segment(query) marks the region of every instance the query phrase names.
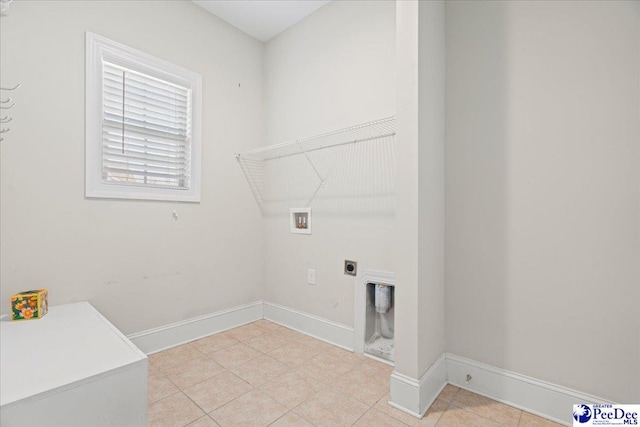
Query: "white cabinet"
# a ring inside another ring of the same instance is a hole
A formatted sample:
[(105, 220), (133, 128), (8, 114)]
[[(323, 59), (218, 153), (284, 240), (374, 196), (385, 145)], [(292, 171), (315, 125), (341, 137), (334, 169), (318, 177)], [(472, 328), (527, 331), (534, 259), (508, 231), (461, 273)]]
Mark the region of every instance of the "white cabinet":
[(8, 315), (0, 321), (0, 422), (3, 427), (35, 425), (40, 426), (81, 427), (118, 426), (146, 426), (147, 416), (147, 357), (116, 328), (87, 302), (50, 307), (47, 315), (37, 320), (11, 322)]

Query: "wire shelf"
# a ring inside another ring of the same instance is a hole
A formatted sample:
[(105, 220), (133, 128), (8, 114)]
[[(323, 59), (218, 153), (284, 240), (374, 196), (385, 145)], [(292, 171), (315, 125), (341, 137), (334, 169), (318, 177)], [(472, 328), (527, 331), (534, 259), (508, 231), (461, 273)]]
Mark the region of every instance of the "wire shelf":
[(360, 142), (377, 139), (389, 136), (394, 136), (396, 132), (395, 121), (395, 116), (385, 118), (330, 132), (270, 146), (236, 154), (236, 158), (249, 158), (253, 160), (271, 160), (283, 157), (311, 152), (341, 145)]
[(395, 116), (385, 118), (330, 132), (236, 154), (237, 159), (259, 206), (264, 214), (280, 212), (293, 205), (310, 207), (316, 197), (340, 199), (343, 206), (349, 199), (351, 204), (366, 199), (370, 210), (373, 200), (382, 196), (388, 198), (393, 194), (395, 159), (394, 144), (396, 131)]

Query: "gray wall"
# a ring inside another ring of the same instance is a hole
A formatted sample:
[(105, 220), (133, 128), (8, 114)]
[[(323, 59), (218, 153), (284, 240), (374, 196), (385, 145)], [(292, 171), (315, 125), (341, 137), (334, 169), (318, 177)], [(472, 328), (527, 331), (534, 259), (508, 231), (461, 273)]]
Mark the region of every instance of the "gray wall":
[[(395, 7), (393, 2), (332, 2), (264, 46), (189, 2), (75, 2), (21, 1), (12, 3), (10, 16), (1, 18), (0, 33), (2, 85), (21, 82), (11, 132), (0, 146), (0, 310), (7, 313), (9, 295), (30, 288), (48, 286), (52, 305), (87, 299), (127, 334), (262, 299), (349, 325), (353, 322), (353, 279), (342, 275), (342, 259), (358, 259), (360, 267), (395, 271), (395, 216), (376, 212), (314, 211), (313, 236), (291, 235), (286, 215), (261, 216), (232, 153), (396, 114)], [(640, 402), (640, 162), (639, 141), (640, 11), (638, 2), (448, 2), (446, 6), (446, 134), (445, 173), (446, 351), (620, 402)], [(84, 200), (84, 31), (96, 33), (201, 73), (204, 81), (202, 203), (177, 205), (179, 221), (172, 220), (173, 203), (95, 200)], [(427, 327), (442, 314), (427, 307), (442, 295), (430, 293), (429, 282), (411, 290), (417, 301), (404, 336), (420, 336), (402, 370), (418, 377), (443, 347), (436, 328)], [(306, 285), (306, 268), (316, 268), (316, 286)], [(427, 173), (429, 159), (421, 159), (419, 167)]]
[(620, 402), (640, 402), (639, 233), (639, 75), (639, 3), (630, 1), (610, 2), (451, 2), (447, 2), (446, 215), (447, 351), (482, 362)]
[[(1, 145), (1, 199), (0, 216), (1, 312), (9, 311), (9, 296), (18, 291), (48, 286), (51, 305), (88, 300), (126, 334), (210, 313), (261, 299), (262, 247), (262, 219), (232, 153), (262, 145), (262, 44), (189, 2), (20, 1), (12, 3), (9, 17), (1, 17), (0, 36), (2, 85), (23, 84), (12, 96), (15, 100), (11, 130)], [(200, 73), (203, 77), (202, 196), (200, 204), (176, 204), (168, 202), (93, 200), (84, 199), (84, 99), (85, 31), (90, 31)], [(176, 222), (172, 217), (174, 206), (180, 216)]]
[[(397, 226), (394, 257), (397, 278), (396, 297), (396, 326), (395, 330), (396, 352), (395, 371), (418, 380), (445, 351), (444, 211), (444, 82), (445, 76), (444, 1), (424, 2), (397, 2), (396, 78), (398, 126), (398, 155)], [(402, 393), (392, 392), (391, 400), (403, 406)], [(426, 408), (404, 406), (418, 414)]]
[[(388, 1), (365, 2), (341, 1), (328, 4), (266, 44), (264, 57), (266, 142), (272, 144), (323, 133), (395, 114), (395, 3)], [(393, 229), (395, 225), (393, 198), (382, 210), (376, 200), (358, 204), (356, 200), (361, 195), (351, 179), (363, 181), (358, 171), (367, 171), (367, 161), (394, 161), (389, 154), (367, 150), (360, 152), (335, 150), (314, 158), (325, 172), (332, 163), (338, 172), (330, 176), (327, 187), (322, 189), (312, 205), (312, 235), (296, 235), (289, 232), (288, 209), (302, 206), (288, 205), (286, 199), (278, 212), (271, 211), (265, 218), (265, 258), (264, 299), (349, 326), (353, 326), (353, 277), (343, 275), (343, 260), (358, 260), (358, 267), (393, 271), (392, 249)], [(305, 174), (295, 172), (299, 168), (310, 171), (304, 156), (299, 156), (276, 168), (282, 173), (270, 185), (285, 188), (288, 180), (305, 179)], [(316, 285), (307, 285), (307, 268), (316, 269)], [(346, 205), (340, 195), (350, 194), (351, 204)]]

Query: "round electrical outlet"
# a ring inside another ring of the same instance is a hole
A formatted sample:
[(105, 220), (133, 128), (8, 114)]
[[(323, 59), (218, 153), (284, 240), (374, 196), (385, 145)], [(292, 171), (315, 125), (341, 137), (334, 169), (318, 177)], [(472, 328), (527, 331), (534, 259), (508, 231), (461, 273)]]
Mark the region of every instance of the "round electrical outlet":
[(357, 272), (357, 262), (353, 261), (345, 260), (344, 267), (344, 274), (349, 275), (356, 276)]

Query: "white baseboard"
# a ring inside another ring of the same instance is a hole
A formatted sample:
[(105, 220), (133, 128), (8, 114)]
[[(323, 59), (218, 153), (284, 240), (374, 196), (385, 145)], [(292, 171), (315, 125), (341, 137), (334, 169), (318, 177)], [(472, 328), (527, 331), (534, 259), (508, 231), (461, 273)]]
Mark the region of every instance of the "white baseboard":
[(291, 308), (268, 302), (264, 302), (264, 318), (287, 327), (319, 339), (353, 352), (354, 336), (354, 332), (353, 328), (322, 318), (305, 313)]
[[(613, 403), (600, 398), (586, 394), (560, 386), (535, 379), (448, 353), (446, 353), (446, 366), (448, 382), (454, 385), (467, 390), (568, 426), (573, 424), (572, 412), (573, 404), (582, 403), (588, 404), (599, 403)], [(473, 378), (467, 384), (466, 379), (467, 373)]]
[(394, 371), (391, 376), (390, 385), (390, 399), (389, 404), (394, 407), (416, 417), (421, 418), (435, 400), (447, 383), (447, 374), (445, 353), (417, 380), (406, 376)]
[[(413, 416), (422, 417), (444, 387), (448, 383), (565, 425), (572, 425), (572, 404), (614, 403), (607, 400), (522, 375), (446, 352), (417, 380), (395, 372), (391, 375), (390, 386), (391, 400), (389, 404)], [(264, 318), (287, 327), (351, 351), (354, 347), (354, 329), (338, 323), (273, 303), (260, 301), (130, 335), (129, 339), (146, 354), (150, 354)], [(472, 380), (466, 383), (467, 374), (472, 375)]]
[(263, 301), (258, 301), (249, 304), (198, 317), (129, 335), (128, 338), (141, 350), (147, 354), (151, 354), (210, 335), (255, 321), (263, 318)]

